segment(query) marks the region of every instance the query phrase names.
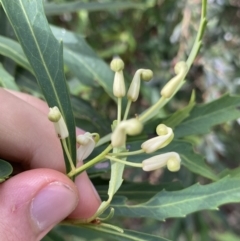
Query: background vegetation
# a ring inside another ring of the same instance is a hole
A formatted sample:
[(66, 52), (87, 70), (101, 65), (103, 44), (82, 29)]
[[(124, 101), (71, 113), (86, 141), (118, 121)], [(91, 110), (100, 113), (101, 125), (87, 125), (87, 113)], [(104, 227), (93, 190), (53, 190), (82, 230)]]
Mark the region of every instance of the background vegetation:
[[(73, 63), (71, 69), (65, 65), (65, 72), (70, 88), (77, 125), (84, 130), (98, 132), (102, 135), (109, 133), (109, 125), (116, 115), (115, 103), (106, 93), (111, 87), (104, 87), (94, 80), (97, 78), (104, 82), (112, 79), (113, 74), (106, 66), (102, 60), (109, 64), (113, 56), (120, 56), (125, 62), (125, 76), (128, 85), (136, 70), (140, 68), (151, 68), (155, 74), (152, 81), (142, 86), (140, 98), (132, 110), (132, 114), (141, 112), (160, 98), (159, 90), (173, 76), (173, 67), (178, 61), (186, 58), (193, 43), (199, 23), (201, 8), (201, 0), (137, 0), (118, 2), (111, 0), (93, 1), (83, 0), (78, 7), (64, 0), (54, 1), (45, 1), (45, 9), (49, 22), (60, 27), (52, 29), (59, 38), (63, 39), (66, 49), (65, 61)], [(175, 97), (158, 116), (164, 118), (187, 105), (193, 89), (195, 89), (197, 103), (207, 103), (218, 98), (227, 92), (234, 94), (240, 94), (240, 29), (239, 25), (240, 17), (240, 2), (236, 0), (208, 0), (208, 26), (204, 35), (203, 46), (187, 77), (187, 82)], [(127, 228), (162, 236), (172, 240), (187, 241), (211, 241), (238, 241), (240, 236), (240, 204), (230, 204), (221, 207), (218, 211), (204, 211), (189, 215), (183, 219), (179, 218), (169, 219), (165, 222), (155, 221), (149, 218), (114, 218), (113, 223)], [(204, 155), (208, 165), (218, 173), (224, 173), (239, 166), (240, 147), (240, 129), (238, 121), (231, 121), (213, 128), (209, 134), (187, 137), (194, 145), (196, 151)], [(3, 68), (0, 67), (1, 77), (0, 82), (2, 86), (26, 92), (41, 98), (42, 95), (31, 72), (21, 67), (10, 59), (0, 56)], [(183, 167), (177, 175), (160, 170), (148, 174), (129, 169), (125, 173), (125, 180), (134, 182), (147, 181), (155, 185), (171, 181), (176, 181), (176, 191), (180, 186), (186, 187), (198, 182), (202, 184), (208, 184), (209, 180), (189, 172)], [(15, 36), (1, 8), (0, 21), (0, 34), (14, 39)], [(104, 180), (95, 177), (101, 166), (91, 171), (92, 180), (96, 185), (104, 184)], [(5, 83), (3, 76), (8, 75), (8, 79), (14, 76), (16, 84), (11, 85), (11, 81)], [(77, 45), (76, 39), (83, 39), (87, 41)], [(81, 238), (76, 236), (71, 240), (91, 240)], [(75, 51), (79, 54), (76, 58), (71, 54)], [(74, 35), (67, 31), (73, 31), (79, 35)], [(96, 241), (102, 238), (91, 238)], [(100, 186), (98, 193), (102, 194)], [(101, 177), (108, 177), (107, 173)], [(234, 169), (237, 174), (239, 169)]]

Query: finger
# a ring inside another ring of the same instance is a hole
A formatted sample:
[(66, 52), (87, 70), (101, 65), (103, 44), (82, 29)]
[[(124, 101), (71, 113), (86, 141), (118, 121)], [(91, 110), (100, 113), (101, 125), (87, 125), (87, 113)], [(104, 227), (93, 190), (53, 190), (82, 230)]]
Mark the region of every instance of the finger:
[[(5, 115), (0, 115), (0, 144), (0, 156), (5, 159), (13, 161), (14, 160), (25, 164), (25, 167), (31, 168), (42, 168), (42, 167), (54, 169), (64, 173), (65, 169), (64, 160), (61, 146), (59, 140), (56, 136), (54, 128), (52, 124), (44, 113), (35, 107), (41, 105), (41, 101), (34, 98), (28, 98), (29, 102), (31, 99), (31, 105), (8, 92), (0, 88), (0, 103), (4, 103), (0, 107), (1, 113), (5, 113)], [(95, 213), (100, 204), (100, 199), (87, 175), (83, 173), (75, 179), (80, 193), (85, 193), (81, 196), (79, 204), (73, 214), (74, 218), (88, 218)]]
[(78, 191), (75, 185), (62, 173), (48, 169), (37, 169), (24, 172), (18, 175), (13, 177), (0, 185), (0, 214), (1, 212), (0, 226), (1, 240), (28, 240), (37, 241), (44, 237), (49, 230), (55, 225), (67, 217), (75, 208), (78, 202)]

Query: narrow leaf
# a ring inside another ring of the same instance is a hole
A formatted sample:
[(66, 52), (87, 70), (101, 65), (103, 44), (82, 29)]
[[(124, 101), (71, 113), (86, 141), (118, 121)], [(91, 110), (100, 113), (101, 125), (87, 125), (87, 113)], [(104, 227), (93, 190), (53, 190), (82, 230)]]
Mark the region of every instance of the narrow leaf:
[(8, 89), (13, 90), (19, 91), (19, 89), (15, 82), (14, 78), (5, 70), (1, 63), (0, 64), (0, 86), (1, 86)]
[(51, 28), (56, 38), (63, 41), (64, 47), (64, 60), (70, 71), (84, 84), (90, 86), (94, 86), (99, 85), (104, 88), (108, 95), (114, 98), (112, 92), (112, 84), (114, 75), (110, 68), (103, 60), (99, 58), (89, 45), (88, 45), (83, 37), (78, 34), (68, 31), (62, 28), (58, 28), (53, 26)]
[(9, 58), (13, 60), (21, 66), (26, 69), (32, 72), (32, 68), (29, 63), (20, 45), (15, 41), (9, 38), (8, 38), (1, 36), (0, 37), (0, 54)]
[(100, 225), (86, 225), (77, 227), (71, 226), (62, 226), (58, 229), (60, 233), (66, 234), (70, 234), (78, 237), (81, 236), (90, 241), (91, 240), (95, 240), (96, 238), (97, 237), (102, 238), (102, 241), (106, 240), (117, 241), (166, 241), (170, 241), (170, 240), (157, 236), (139, 232), (128, 230), (123, 230), (124, 232), (123, 233), (119, 232), (116, 230), (104, 227)]
[(162, 122), (164, 123), (164, 124), (172, 128), (176, 127), (178, 125), (185, 119), (188, 117), (189, 117), (191, 111), (195, 105), (196, 104), (195, 99), (195, 91), (192, 91), (192, 94), (188, 105), (185, 107), (177, 111), (168, 118)]
[(233, 120), (240, 117), (240, 111), (238, 107), (240, 106), (240, 96), (230, 96), (227, 94), (216, 100), (206, 104), (200, 105), (195, 106), (191, 113), (191, 115), (180, 124), (174, 131), (175, 137), (178, 138), (191, 135), (205, 134), (210, 132), (211, 127), (218, 124)]
[(171, 218), (184, 217), (189, 214), (197, 211), (204, 210), (216, 210), (221, 205), (228, 203), (233, 203), (240, 202), (240, 193), (239, 178), (230, 178), (228, 177), (211, 184), (205, 185), (196, 184), (190, 187), (183, 190), (170, 192), (162, 191), (152, 198), (148, 202), (136, 205), (131, 206), (126, 204), (126, 198), (118, 199), (112, 202), (111, 207), (115, 208), (115, 215), (131, 217), (150, 217), (159, 220), (164, 220), (167, 218)]
[[(76, 147), (75, 124), (70, 101), (63, 70), (63, 66), (62, 45), (56, 40), (51, 31), (44, 13), (42, 1), (34, 0), (31, 1), (27, 0), (18, 0), (14, 1), (2, 0), (3, 7), (10, 21), (26, 55), (32, 67), (39, 84), (46, 99), (50, 107), (57, 106), (60, 110), (66, 122), (69, 132), (69, 138), (67, 138), (67, 142), (70, 154), (74, 162), (76, 161)], [(70, 171), (70, 167), (67, 160), (66, 163), (67, 171)]]

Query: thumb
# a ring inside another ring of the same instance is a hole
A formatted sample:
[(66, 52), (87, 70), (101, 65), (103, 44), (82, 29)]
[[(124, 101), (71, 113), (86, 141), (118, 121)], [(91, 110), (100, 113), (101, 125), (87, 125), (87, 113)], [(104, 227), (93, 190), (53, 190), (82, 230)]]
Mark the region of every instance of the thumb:
[(73, 182), (67, 178), (64, 174), (50, 169), (35, 169), (18, 174), (0, 185), (0, 211), (1, 215), (0, 222), (0, 234), (1, 240), (26, 241), (37, 241), (44, 237), (51, 228), (69, 215), (75, 208), (78, 202), (78, 192)]

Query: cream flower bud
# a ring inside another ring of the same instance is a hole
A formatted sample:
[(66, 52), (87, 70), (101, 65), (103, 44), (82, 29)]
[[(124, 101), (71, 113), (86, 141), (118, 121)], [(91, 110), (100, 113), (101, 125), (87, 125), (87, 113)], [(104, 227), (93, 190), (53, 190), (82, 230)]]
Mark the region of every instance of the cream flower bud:
[(136, 118), (133, 118), (128, 120), (120, 122), (116, 127), (112, 134), (111, 139), (111, 143), (113, 147), (119, 147), (123, 146), (126, 142), (126, 135), (136, 135), (140, 133), (142, 131), (143, 127), (142, 123)]
[(124, 126), (126, 134), (131, 135), (136, 135), (140, 133), (141, 133), (141, 132), (143, 128), (143, 126), (141, 122), (136, 118), (134, 118), (124, 121), (122, 121), (122, 126)]
[(174, 156), (170, 158), (167, 162), (167, 167), (169, 171), (174, 172), (179, 171), (180, 167), (180, 163), (181, 161), (179, 155), (178, 157), (174, 157)]
[(141, 77), (143, 81), (147, 81), (147, 82), (151, 80), (153, 78), (153, 74), (152, 70), (148, 69), (144, 69), (141, 74)]
[(111, 70), (115, 71), (113, 72), (118, 72), (123, 70), (124, 68), (124, 61), (123, 63), (122, 59), (118, 58), (115, 58), (111, 61), (110, 66)]
[(170, 98), (175, 92), (181, 83), (184, 79), (188, 71), (188, 67), (186, 62), (182, 61), (180, 62), (179, 62), (175, 65), (174, 70), (176, 74), (176, 76), (171, 79), (163, 88), (161, 91), (161, 95), (166, 98)]
[(116, 72), (114, 78), (113, 88), (113, 92), (114, 96), (120, 98), (125, 96), (126, 92), (125, 88), (125, 84), (124, 80), (123, 71), (118, 71), (120, 72)]
[[(157, 128), (157, 133), (160, 134), (159, 136), (152, 138), (142, 143), (141, 148), (147, 153), (151, 153), (168, 145), (172, 140), (174, 136), (173, 132), (171, 128), (164, 125), (165, 124), (160, 124)], [(166, 127), (166, 131), (165, 129)]]
[(137, 70), (130, 85), (127, 95), (128, 99), (134, 102), (136, 101), (139, 95), (140, 88), (141, 76), (142, 69), (138, 69), (140, 70)]
[(55, 130), (57, 134), (57, 135), (60, 139), (64, 139), (68, 137), (69, 135), (69, 133), (65, 122), (57, 106), (52, 108), (51, 107), (48, 115), (48, 119), (54, 123)]
[(95, 147), (95, 143), (94, 139), (91, 134), (92, 133), (87, 132), (83, 134), (77, 136), (77, 143), (80, 144), (80, 145), (77, 150), (77, 160), (78, 162), (82, 161), (88, 157), (92, 152)]
[[(179, 154), (175, 152), (168, 152), (170, 153), (166, 153), (154, 156), (147, 159), (142, 162), (142, 167), (144, 171), (152, 171), (163, 167), (167, 165), (168, 165), (168, 161), (171, 160), (170, 162), (173, 162), (173, 159), (175, 163), (178, 163), (180, 169), (180, 164), (181, 160)], [(173, 171), (177, 171), (177, 169), (174, 169), (170, 170), (169, 168), (170, 171), (175, 170)]]
[(111, 145), (114, 147), (119, 147), (123, 146), (126, 142), (126, 134), (124, 126), (120, 124), (118, 125), (117, 126), (113, 132), (111, 136)]

